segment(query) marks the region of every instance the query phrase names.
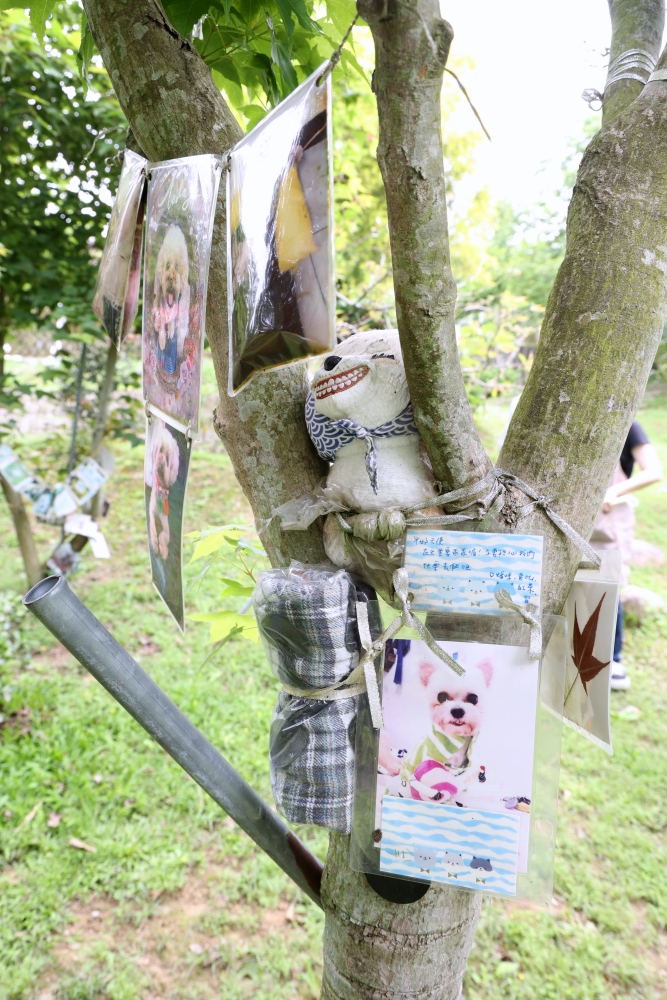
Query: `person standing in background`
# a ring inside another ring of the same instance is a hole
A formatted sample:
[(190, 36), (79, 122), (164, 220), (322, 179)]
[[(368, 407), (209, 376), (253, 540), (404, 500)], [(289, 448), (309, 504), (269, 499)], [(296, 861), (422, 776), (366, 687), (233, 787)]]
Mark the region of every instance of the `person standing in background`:
[[(639, 422), (634, 421), (631, 426), (618, 463), (594, 526), (590, 544), (596, 549), (617, 549), (621, 551), (622, 565), (622, 586), (628, 584), (635, 523), (634, 503), (629, 502), (631, 494), (662, 479), (663, 471), (656, 451)], [(628, 690), (630, 682), (622, 663), (623, 629), (623, 613), (621, 600), (619, 602), (611, 681), (611, 688), (617, 690)], [(635, 462), (639, 467), (639, 473), (632, 475)]]

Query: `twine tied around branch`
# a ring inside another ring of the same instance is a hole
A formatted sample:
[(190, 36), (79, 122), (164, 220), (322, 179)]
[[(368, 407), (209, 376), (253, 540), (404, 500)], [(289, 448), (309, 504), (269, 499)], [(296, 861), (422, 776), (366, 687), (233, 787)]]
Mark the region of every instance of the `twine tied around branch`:
[(529, 652), (530, 659), (539, 659), (542, 648), (542, 630), (540, 618), (534, 614), (538, 608), (532, 604), (520, 605), (513, 602), (507, 590), (503, 588), (495, 592), (494, 596), (500, 608), (514, 611), (522, 617), (525, 623), (530, 626)]
[(353, 20), (349, 26), (336, 50), (332, 54), (325, 68), (316, 81), (316, 85), (320, 86), (331, 72), (333, 71), (340, 60), (342, 55), (342, 51), (359, 17), (358, 11)]

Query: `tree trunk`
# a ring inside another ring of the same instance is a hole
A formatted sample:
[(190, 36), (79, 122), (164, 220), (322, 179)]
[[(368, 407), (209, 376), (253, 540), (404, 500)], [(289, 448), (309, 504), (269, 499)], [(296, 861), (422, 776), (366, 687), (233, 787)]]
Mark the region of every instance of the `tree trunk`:
[[(588, 538), (632, 421), (642, 399), (667, 312), (667, 98), (667, 82), (654, 82), (626, 109), (601, 130), (590, 143), (580, 166), (568, 215), (566, 254), (548, 301), (534, 363), (498, 460), (498, 466), (518, 475), (540, 493), (557, 496), (556, 509), (583, 537)], [(580, 556), (540, 512), (520, 521), (520, 531), (545, 531), (547, 544), (543, 594), (547, 613), (561, 610)], [(658, 66), (667, 65), (664, 52)]]
[(655, 62), (660, 54), (665, 17), (663, 0), (608, 0), (612, 27), (612, 36), (609, 57), (609, 68), (613, 70), (615, 61), (624, 53), (636, 52), (629, 57), (628, 70), (636, 76), (643, 76), (642, 80), (625, 78), (606, 84), (603, 100), (603, 126), (607, 124), (639, 96), (648, 78), (648, 73), (641, 67), (647, 64), (637, 52), (647, 53)]
[(441, 130), (441, 94), (443, 74), (453, 34), (451, 26), (441, 18), (436, 0), (423, 0), (415, 8), (397, 0), (359, 0), (358, 9), (372, 30), (375, 47), (375, 68), (372, 80), (379, 116), (379, 143), (377, 153), (386, 193), (398, 328), (416, 422), (426, 446), (436, 477), (447, 491), (484, 477), (490, 466), (476, 430), (461, 371), (455, 332), (456, 284), (451, 270), (448, 237), (446, 191)]
[(32, 587), (42, 579), (43, 575), (42, 568), (38, 556), (29, 518), (21, 495), (13, 489), (4, 477), (0, 476), (0, 483), (10, 509), (22, 557), (25, 571), (29, 586)]
[[(581, 166), (569, 218), (567, 254), (549, 302), (535, 363), (501, 455), (501, 463), (540, 491), (559, 490), (557, 509), (585, 535), (589, 530), (641, 396), (665, 314), (667, 162), (660, 154), (667, 138), (667, 84), (652, 84), (592, 142)], [(376, 47), (375, 87), (381, 128), (379, 156), (386, 188), (399, 328), (416, 418), (437, 475), (446, 488), (455, 488), (483, 475), (488, 467), (467, 403), (456, 350), (453, 317), (455, 289), (450, 269), (440, 127), (439, 89), (452, 31), (440, 18), (435, 0), (361, 0), (361, 12), (371, 25)], [(348, 838), (334, 833), (324, 876), (323, 897), (326, 913), (323, 995), (329, 1000), (367, 998), (456, 1000), (481, 900), (472, 893), (433, 886), (419, 902), (402, 906), (382, 899), (348, 864)], [(223, 153), (241, 136), (239, 130), (198, 54), (168, 23), (156, 0), (83, 0), (92, 31), (137, 142), (149, 157), (159, 159), (203, 152)], [(307, 384), (304, 364), (262, 376), (232, 400), (227, 395), (227, 352), (224, 208), (220, 201), (216, 217), (210, 270), (207, 324), (221, 397), (215, 421), (275, 565), (295, 556), (313, 562), (322, 557), (321, 529), (283, 534), (262, 524), (274, 505), (307, 492), (325, 471), (308, 440), (302, 413)], [(545, 611), (560, 610), (579, 557), (540, 513), (518, 522), (519, 529), (544, 531), (546, 540)], [(516, 527), (516, 503), (526, 499), (513, 496), (502, 527)]]

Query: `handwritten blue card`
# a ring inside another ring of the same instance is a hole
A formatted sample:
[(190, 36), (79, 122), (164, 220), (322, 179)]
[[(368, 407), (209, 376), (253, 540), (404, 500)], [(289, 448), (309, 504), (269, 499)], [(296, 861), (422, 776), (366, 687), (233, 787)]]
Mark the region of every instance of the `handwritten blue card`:
[(409, 577), (409, 589), (414, 596), (413, 608), (425, 611), (445, 611), (502, 615), (515, 613), (500, 608), (493, 595), (500, 589), (507, 590), (515, 604), (540, 606), (543, 545), (542, 536), (412, 528), (406, 532), (405, 564)]
[(500, 813), (485, 810), (463, 808), (385, 795), (382, 801), (382, 834), (379, 870), (391, 874), (446, 883), (452, 885), (510, 896), (516, 896), (519, 816), (507, 811)]

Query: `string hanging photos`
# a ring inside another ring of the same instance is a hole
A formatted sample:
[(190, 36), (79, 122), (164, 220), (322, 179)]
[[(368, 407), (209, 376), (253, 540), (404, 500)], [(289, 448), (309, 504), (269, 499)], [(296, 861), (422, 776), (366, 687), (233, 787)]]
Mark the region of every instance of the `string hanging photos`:
[(228, 310), (230, 335), (229, 394), (233, 396), (259, 373), (333, 350), (335, 343), (335, 306), (331, 140), (331, 80), (325, 63), (231, 150), (228, 160), (227, 186)]
[(147, 160), (130, 150), (125, 150), (123, 164), (117, 192), (110, 218), (107, 238), (100, 262), (92, 304), (93, 311), (104, 327), (113, 344), (119, 349), (127, 334), (131, 329), (138, 311), (143, 224), (145, 201), (145, 180)]

